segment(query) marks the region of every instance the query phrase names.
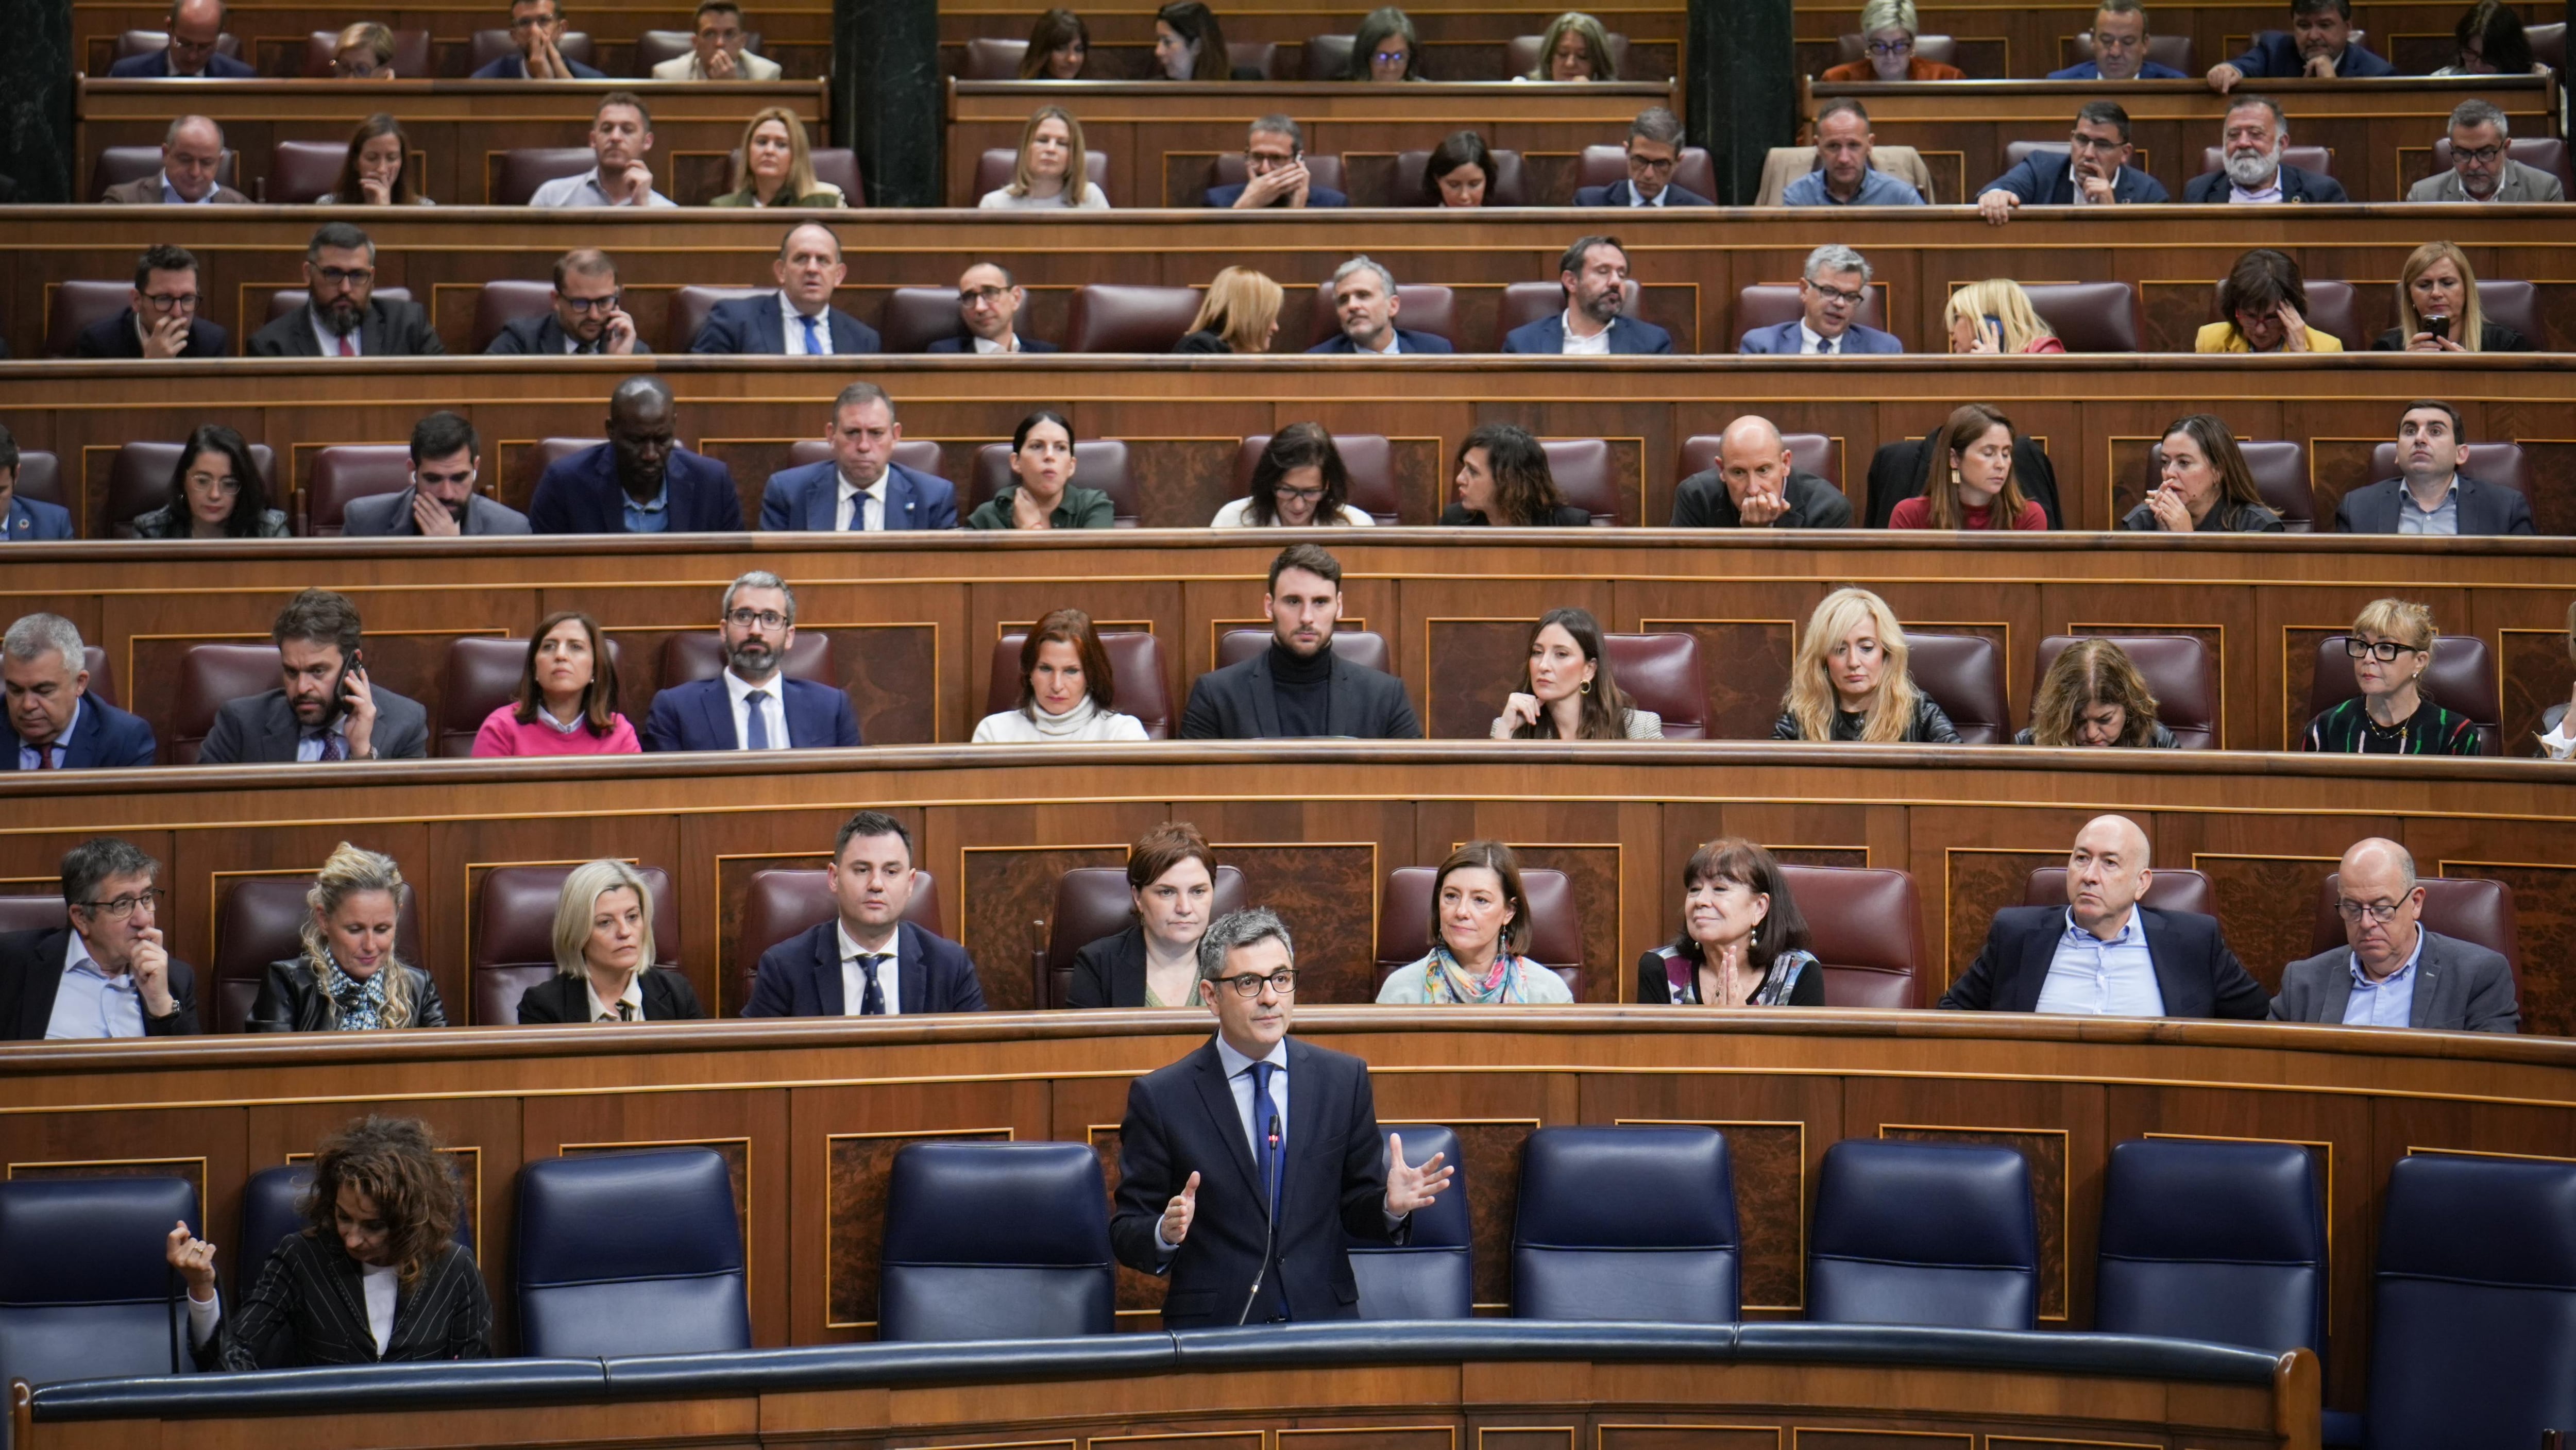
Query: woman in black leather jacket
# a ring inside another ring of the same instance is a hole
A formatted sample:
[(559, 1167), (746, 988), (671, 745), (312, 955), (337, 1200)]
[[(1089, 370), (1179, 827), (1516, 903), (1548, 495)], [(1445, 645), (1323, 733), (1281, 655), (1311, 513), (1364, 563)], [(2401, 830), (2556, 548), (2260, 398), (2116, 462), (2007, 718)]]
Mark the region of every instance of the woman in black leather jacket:
[(424, 970), (401, 962), (394, 953), (402, 875), (392, 858), (342, 842), (325, 862), (306, 898), (312, 914), (302, 928), (303, 955), (270, 964), (246, 1026), (250, 1031), (352, 1031), (449, 1025), (433, 981)]

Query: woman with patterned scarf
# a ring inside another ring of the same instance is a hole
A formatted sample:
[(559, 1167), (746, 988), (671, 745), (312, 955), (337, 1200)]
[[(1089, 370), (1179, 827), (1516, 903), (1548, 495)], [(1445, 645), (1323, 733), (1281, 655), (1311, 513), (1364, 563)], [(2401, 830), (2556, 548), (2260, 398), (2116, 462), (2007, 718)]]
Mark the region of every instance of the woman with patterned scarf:
[(1515, 855), (1501, 842), (1477, 840), (1460, 847), (1440, 867), (1433, 884), (1430, 935), (1434, 945), (1425, 957), (1394, 971), (1375, 998), (1381, 1004), (1568, 1004), (1574, 999), (1566, 983), (1554, 970), (1523, 955), (1534, 932)]
[(434, 982), (426, 972), (397, 959), (395, 946), (402, 875), (392, 858), (342, 842), (319, 870), (306, 899), (311, 915), (302, 927), (303, 956), (269, 964), (246, 1028), (252, 1031), (352, 1031), (448, 1025)]

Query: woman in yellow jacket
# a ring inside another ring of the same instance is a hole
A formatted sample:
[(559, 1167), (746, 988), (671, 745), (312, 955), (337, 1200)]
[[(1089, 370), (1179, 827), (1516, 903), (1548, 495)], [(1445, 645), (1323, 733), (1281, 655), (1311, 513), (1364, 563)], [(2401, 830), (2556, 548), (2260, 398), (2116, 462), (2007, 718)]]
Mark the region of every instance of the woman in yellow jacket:
[(2205, 325), (2198, 332), (2194, 350), (2199, 353), (2338, 353), (2344, 350), (2340, 338), (2309, 326), (2306, 319), (2308, 305), (2300, 268), (2290, 256), (2273, 249), (2253, 249), (2241, 255), (2217, 290), (2218, 309), (2226, 320)]

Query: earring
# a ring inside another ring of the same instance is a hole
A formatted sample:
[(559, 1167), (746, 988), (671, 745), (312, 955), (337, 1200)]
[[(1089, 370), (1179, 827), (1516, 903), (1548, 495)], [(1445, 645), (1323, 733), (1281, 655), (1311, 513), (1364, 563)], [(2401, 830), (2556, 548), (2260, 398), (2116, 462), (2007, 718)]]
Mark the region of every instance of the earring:
[(1589, 679), (1581, 682), (1578, 688), (1580, 694), (1587, 695), (1592, 694), (1592, 683)]

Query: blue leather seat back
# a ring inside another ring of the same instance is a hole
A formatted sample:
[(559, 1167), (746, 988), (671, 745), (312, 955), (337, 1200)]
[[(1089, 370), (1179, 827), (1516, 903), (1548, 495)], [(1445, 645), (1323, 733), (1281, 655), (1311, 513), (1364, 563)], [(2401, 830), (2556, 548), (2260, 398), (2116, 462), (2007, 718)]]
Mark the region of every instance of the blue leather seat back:
[(710, 1148), (689, 1147), (549, 1159), (528, 1163), (520, 1177), (516, 1274), (523, 1354), (533, 1357), (609, 1357), (750, 1348), (744, 1247), (726, 1160)]
[(2099, 1244), (2096, 1327), (2100, 1331), (2242, 1345), (2278, 1353), (2300, 1346), (2324, 1353), (2326, 1246), (2322, 1193), (2309, 1152), (2298, 1144), (2137, 1139), (2116, 1145), (2109, 1158)]
[[(237, 1291), (247, 1291), (256, 1281), (258, 1273), (280, 1240), (303, 1229), (307, 1223), (297, 1207), (313, 1181), (310, 1162), (275, 1166), (255, 1172), (243, 1185), (237, 1248), (229, 1270)], [(453, 1241), (471, 1253), (475, 1248), (472, 1202), (466, 1202), (458, 1216)]]
[(1738, 1318), (1740, 1245), (1726, 1140), (1710, 1127), (1540, 1127), (1525, 1142), (1513, 1255), (1513, 1313), (1523, 1318), (1728, 1323)]
[(1352, 1244), (1348, 1250), (1358, 1287), (1360, 1318), (1374, 1320), (1462, 1319), (1473, 1315), (1473, 1291), (1469, 1189), (1456, 1132), (1445, 1126), (1380, 1123), (1380, 1129), (1400, 1136), (1408, 1165), (1419, 1167), (1437, 1153), (1455, 1171), (1449, 1186), (1430, 1207), (1413, 1214), (1407, 1246)]
[(1820, 1173), (1809, 1252), (1808, 1318), (1818, 1321), (2025, 1330), (2035, 1328), (2037, 1273), (2036, 1233), (2027, 1163), (2011, 1148), (1847, 1139), (1828, 1148)]
[(2576, 1164), (2418, 1155), (2395, 1162), (2384, 1199), (2375, 1282), (2366, 1443), (2372, 1447), (2445, 1450), (2538, 1444), (2542, 1430), (2576, 1428)]
[(1097, 1157), (1086, 1143), (981, 1143), (928, 1141), (906, 1145), (893, 1159), (883, 1229), (878, 1338), (886, 1340), (953, 1341), (1067, 1337), (1114, 1332), (1116, 1277), (1108, 1230), (1106, 1186)]
[(178, 1281), (165, 1262), (166, 1237), (178, 1221), (203, 1231), (195, 1187), (185, 1180), (163, 1177), (105, 1177), (0, 1181), (0, 1386), (18, 1378), (34, 1383), (121, 1376), (160, 1375), (191, 1368), (182, 1338), (184, 1318), (173, 1305)]

